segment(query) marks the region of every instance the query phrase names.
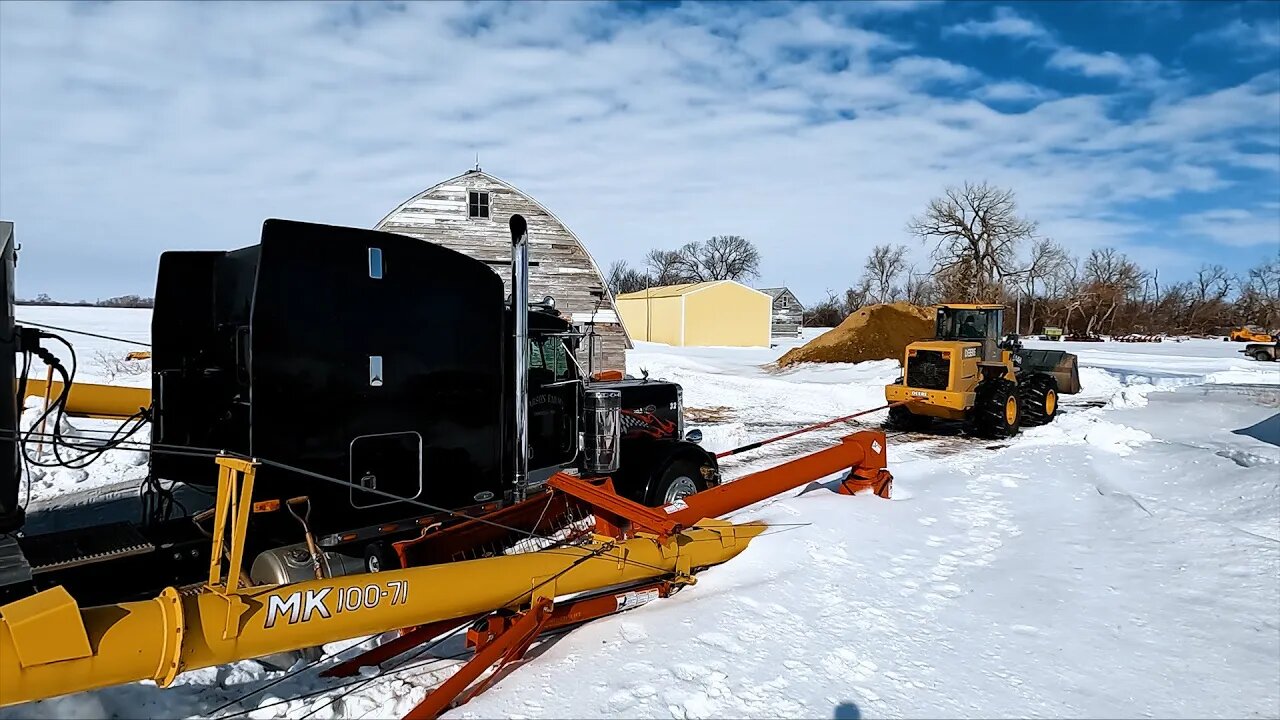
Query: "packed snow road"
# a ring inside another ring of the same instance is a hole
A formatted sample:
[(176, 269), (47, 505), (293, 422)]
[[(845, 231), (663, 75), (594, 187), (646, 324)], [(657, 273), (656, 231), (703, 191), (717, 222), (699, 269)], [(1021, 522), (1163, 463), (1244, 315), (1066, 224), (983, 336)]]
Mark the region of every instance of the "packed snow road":
[[(1084, 392), (1068, 399), (1057, 421), (997, 444), (960, 437), (899, 437), (889, 440), (894, 500), (836, 495), (820, 482), (738, 512), (735, 520), (762, 519), (775, 526), (733, 561), (699, 575), (698, 583), (674, 596), (539, 643), (525, 663), (450, 717), (975, 717), (1040, 716), (1275, 717), (1280, 715), (1280, 401), (1280, 365), (1244, 360), (1233, 342), (1187, 341), (1182, 343), (1050, 345), (1079, 353)], [(683, 382), (686, 404), (709, 449), (721, 450), (884, 402), (881, 386), (899, 374), (897, 361), (774, 369), (769, 363), (794, 343), (770, 349), (676, 348), (643, 344), (629, 355), (629, 371)], [(394, 717), (411, 708), (463, 651), (456, 637), (419, 658), (413, 669), (343, 688), (305, 671), (250, 696), (250, 692), (282, 677), (249, 662), (191, 673), (167, 691), (142, 683), (6, 710), (1, 717), (173, 716), (244, 713), (252, 717)], [(725, 465), (730, 477), (774, 464), (860, 427), (852, 423), (741, 454)]]

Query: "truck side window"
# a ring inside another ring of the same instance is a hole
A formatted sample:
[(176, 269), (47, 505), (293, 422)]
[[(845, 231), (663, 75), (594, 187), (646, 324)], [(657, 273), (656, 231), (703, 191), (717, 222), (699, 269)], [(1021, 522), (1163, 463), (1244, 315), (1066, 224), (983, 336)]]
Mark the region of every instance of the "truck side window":
[(564, 345), (559, 338), (549, 338), (542, 340), (531, 339), (529, 353), (529, 366), (531, 370), (538, 370), (545, 371), (545, 375), (554, 378), (552, 382), (567, 379), (569, 375), (568, 371), (569, 363)]

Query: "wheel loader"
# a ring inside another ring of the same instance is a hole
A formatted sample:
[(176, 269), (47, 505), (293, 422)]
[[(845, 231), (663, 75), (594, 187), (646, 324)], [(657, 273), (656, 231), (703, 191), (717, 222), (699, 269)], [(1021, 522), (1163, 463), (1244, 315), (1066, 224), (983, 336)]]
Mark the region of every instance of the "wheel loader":
[(1059, 395), (1080, 392), (1077, 357), (1065, 351), (1024, 349), (1016, 334), (1002, 335), (1003, 305), (948, 304), (937, 307), (935, 338), (911, 343), (905, 350), (902, 377), (885, 387), (886, 401), (897, 404), (890, 408), (889, 425), (902, 430), (925, 430), (935, 419), (963, 421), (982, 437), (999, 438), (1015, 435), (1022, 425), (1038, 425), (1050, 422), (1057, 415)]

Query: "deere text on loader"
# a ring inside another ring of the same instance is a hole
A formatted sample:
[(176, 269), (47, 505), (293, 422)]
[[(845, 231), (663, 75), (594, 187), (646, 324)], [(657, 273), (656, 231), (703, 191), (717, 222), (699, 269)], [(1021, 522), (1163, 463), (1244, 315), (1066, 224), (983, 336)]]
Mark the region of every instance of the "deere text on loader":
[(935, 419), (967, 422), (981, 436), (995, 438), (1013, 436), (1023, 424), (1038, 425), (1051, 421), (1057, 413), (1059, 394), (1075, 394), (1081, 389), (1076, 356), (1062, 351), (1025, 349), (1016, 335), (1002, 336), (1003, 305), (949, 304), (938, 307), (934, 339), (912, 343), (905, 349), (903, 377), (884, 389), (889, 403), (901, 403), (890, 408), (889, 423), (898, 429), (923, 430)]

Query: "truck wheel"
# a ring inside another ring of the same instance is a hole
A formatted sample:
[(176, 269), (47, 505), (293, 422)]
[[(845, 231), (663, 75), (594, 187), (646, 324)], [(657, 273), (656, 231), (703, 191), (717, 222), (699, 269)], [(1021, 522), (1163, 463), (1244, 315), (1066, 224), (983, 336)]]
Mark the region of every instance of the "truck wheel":
[(1058, 398), (1056, 381), (1049, 376), (1037, 374), (1029, 377), (1023, 382), (1019, 384), (1018, 393), (1018, 398), (1023, 416), (1023, 424), (1030, 426), (1047, 424), (1055, 418), (1058, 407)]
[(921, 431), (926, 429), (932, 424), (932, 418), (928, 416), (918, 415), (912, 412), (904, 405), (890, 407), (888, 415), (888, 426), (893, 429), (905, 431)]
[(1254, 355), (1254, 359), (1258, 361), (1263, 362), (1271, 361), (1272, 358), (1267, 351), (1263, 350), (1258, 350)]
[(382, 571), (401, 569), (398, 556), (388, 546), (380, 542), (375, 542), (368, 545), (365, 552), (365, 568), (367, 572), (374, 573)]
[(1022, 418), (1022, 408), (1019, 402), (1016, 384), (1004, 378), (994, 378), (980, 384), (977, 389), (973, 412), (975, 429), (979, 435), (989, 438), (1005, 438), (1013, 436), (1018, 432)]
[(661, 507), (672, 503), (684, 497), (706, 489), (706, 484), (701, 478), (701, 474), (699, 466), (693, 462), (683, 459), (677, 459), (668, 466), (652, 489), (649, 498), (649, 505), (655, 507)]

